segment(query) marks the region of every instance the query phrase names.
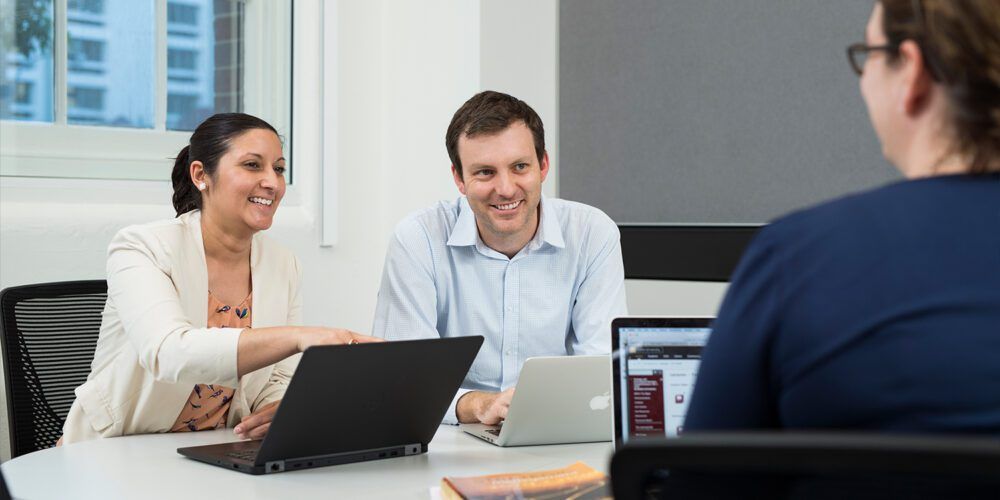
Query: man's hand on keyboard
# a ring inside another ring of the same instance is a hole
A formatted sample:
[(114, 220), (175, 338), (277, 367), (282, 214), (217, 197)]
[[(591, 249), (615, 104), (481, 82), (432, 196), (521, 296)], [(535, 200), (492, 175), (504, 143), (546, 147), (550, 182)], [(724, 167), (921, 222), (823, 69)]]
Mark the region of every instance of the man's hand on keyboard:
[(506, 418), (509, 406), (514, 393), (514, 387), (498, 393), (493, 392), (473, 391), (466, 394), (458, 401), (456, 412), (461, 423), (473, 423), (480, 422), (485, 424), (494, 425), (500, 422)]

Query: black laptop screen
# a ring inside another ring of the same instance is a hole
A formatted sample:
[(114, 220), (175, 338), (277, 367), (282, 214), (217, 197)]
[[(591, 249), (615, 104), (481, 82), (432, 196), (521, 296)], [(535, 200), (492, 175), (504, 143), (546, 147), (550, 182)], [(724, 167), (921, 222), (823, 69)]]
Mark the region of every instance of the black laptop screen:
[(615, 332), (616, 444), (620, 445), (633, 439), (675, 437), (683, 433), (684, 419), (700, 363), (702, 350), (710, 333), (710, 318), (686, 319), (679, 324), (654, 326), (640, 324), (619, 326)]

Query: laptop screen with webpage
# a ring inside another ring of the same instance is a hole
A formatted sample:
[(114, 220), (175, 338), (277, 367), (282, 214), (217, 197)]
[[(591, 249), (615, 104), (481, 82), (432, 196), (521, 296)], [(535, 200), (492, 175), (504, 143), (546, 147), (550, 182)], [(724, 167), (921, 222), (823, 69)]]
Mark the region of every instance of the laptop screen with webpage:
[(675, 437), (683, 433), (684, 419), (700, 363), (702, 350), (710, 335), (712, 318), (708, 317), (616, 318), (612, 324), (615, 403), (615, 444), (619, 446), (633, 439)]

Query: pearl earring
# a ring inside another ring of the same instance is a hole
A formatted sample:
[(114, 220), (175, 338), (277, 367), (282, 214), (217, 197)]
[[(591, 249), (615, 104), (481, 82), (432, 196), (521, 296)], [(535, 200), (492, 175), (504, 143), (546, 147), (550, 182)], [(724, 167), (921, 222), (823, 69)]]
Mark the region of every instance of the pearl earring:
[(198, 184), (198, 189), (202, 191), (206, 189), (207, 185), (203, 182), (202, 182)]

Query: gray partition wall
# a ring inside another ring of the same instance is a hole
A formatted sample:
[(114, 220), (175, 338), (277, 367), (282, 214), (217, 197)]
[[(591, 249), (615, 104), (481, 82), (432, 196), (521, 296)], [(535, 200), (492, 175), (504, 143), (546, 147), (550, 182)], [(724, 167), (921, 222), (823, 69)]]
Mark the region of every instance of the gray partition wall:
[(862, 39), (873, 1), (861, 0), (565, 0), (560, 2), (559, 161), (559, 196), (598, 206), (618, 222), (723, 223), (763, 223), (785, 212), (853, 191), (872, 187), (901, 178), (881, 155), (859, 91), (858, 80), (847, 63), (844, 47)]

